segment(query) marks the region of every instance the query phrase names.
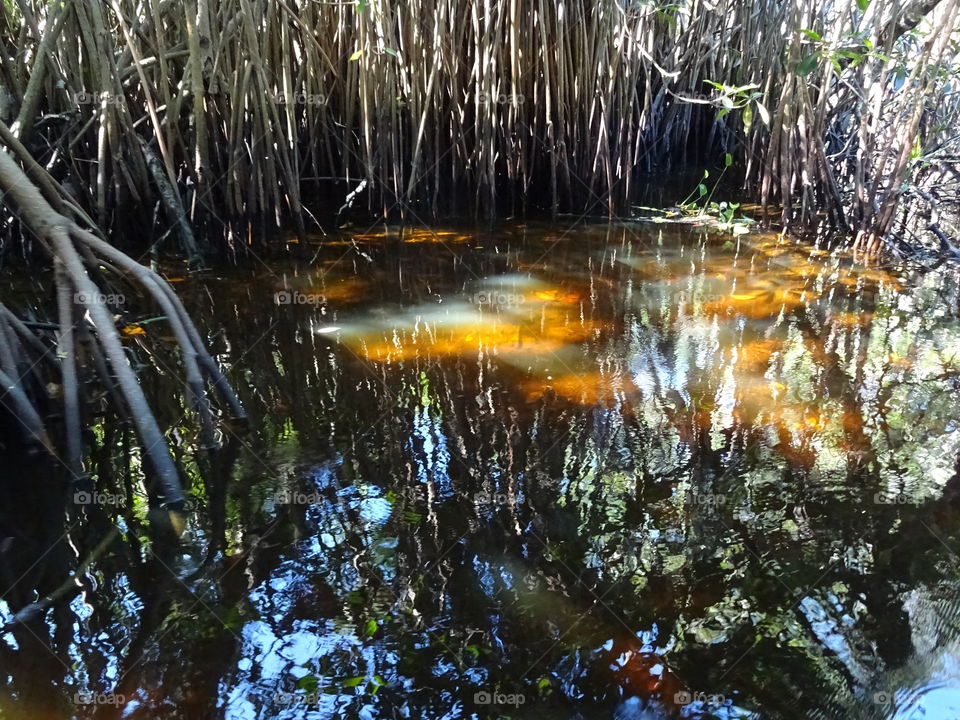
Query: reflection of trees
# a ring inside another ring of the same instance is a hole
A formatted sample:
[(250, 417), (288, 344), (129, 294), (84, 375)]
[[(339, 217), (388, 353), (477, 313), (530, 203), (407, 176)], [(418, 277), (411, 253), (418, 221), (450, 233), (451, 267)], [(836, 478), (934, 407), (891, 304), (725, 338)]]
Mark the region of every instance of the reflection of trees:
[[(734, 687), (787, 717), (795, 707), (836, 707), (874, 671), (903, 662), (910, 652), (910, 629), (902, 608), (902, 587), (941, 577), (934, 563), (938, 542), (920, 522), (947, 500), (914, 508), (875, 506), (872, 499), (890, 456), (886, 415), (903, 375), (883, 366), (889, 335), (872, 330), (892, 314), (901, 294), (893, 290), (860, 291), (745, 326), (733, 340), (742, 344), (757, 332), (782, 338), (786, 349), (756, 373), (733, 372), (734, 392), (742, 403), (758, 403), (758, 413), (719, 426), (724, 376), (715, 370), (730, 361), (729, 340), (703, 330), (703, 323), (680, 324), (667, 287), (658, 300), (634, 297), (627, 306), (614, 294), (599, 297), (591, 315), (613, 321), (602, 349), (619, 372), (643, 372), (645, 380), (600, 407), (580, 408), (570, 402), (526, 402), (504, 378), (519, 385), (523, 376), (492, 361), (419, 359), (388, 369), (338, 353), (337, 397), (330, 376), (282, 353), (327, 356), (326, 340), (277, 341), (269, 351), (282, 360), (268, 364), (260, 388), (291, 387), (288, 397), (299, 408), (288, 415), (302, 438), (324, 442), (312, 423), (344, 418), (338, 407), (350, 386), (381, 401), (350, 408), (350, 427), (377, 426), (376, 432), (347, 440), (331, 431), (325, 441), (349, 459), (340, 469), (345, 485), (370, 482), (393, 495), (394, 513), (383, 534), (396, 537), (396, 553), (388, 565), (374, 553), (375, 542), (352, 547), (359, 573), (339, 593), (373, 587), (368, 612), (417, 610), (414, 634), (405, 631), (409, 619), (396, 620), (401, 647), (400, 671), (437, 688), (461, 687), (472, 663), (495, 671), (506, 686), (546, 653), (523, 685), (557, 671), (570, 694), (598, 692), (597, 651), (605, 642), (656, 623), (671, 666), (689, 688), (728, 693)], [(782, 402), (819, 411), (810, 427), (788, 427)], [(755, 389), (771, 367), (786, 389), (778, 398)], [(724, 497), (724, 504), (685, 504), (680, 498), (708, 494)], [(931, 413), (902, 402), (897, 412), (914, 413), (920, 426)], [(504, 494), (507, 503), (473, 502), (476, 493)], [(918, 339), (932, 326), (914, 323), (911, 332)], [(271, 376), (279, 364), (297, 380)], [(836, 309), (865, 318), (853, 325)], [(637, 361), (614, 362), (627, 349)], [(607, 684), (638, 682), (605, 675)], [(802, 359), (783, 366), (786, 351)], [(886, 378), (867, 392), (864, 382)]]
[[(782, 280), (785, 270), (762, 252), (722, 265), (707, 240), (696, 252), (657, 250), (655, 273), (642, 253), (624, 261), (586, 264), (582, 249), (561, 245), (550, 258), (564, 285), (589, 288), (583, 315), (603, 331), (564, 353), (557, 375), (609, 379), (605, 393), (526, 392), (531, 372), (494, 355), (415, 356), (391, 365), (366, 361), (309, 328), (338, 324), (337, 308), (267, 306), (273, 287), (260, 275), (250, 284), (211, 284), (212, 305), (193, 298), (245, 403), (255, 421), (240, 443), (237, 470), (230, 485), (210, 467), (194, 485), (203, 502), (222, 507), (203, 539), (224, 537), (224, 555), (196, 577), (214, 611), (235, 620), (235, 635), (210, 634), (211, 614), (191, 606), (182, 589), (146, 589), (150, 577), (134, 580), (138, 597), (169, 598), (152, 622), (144, 610), (137, 650), (150, 648), (162, 668), (187, 642), (207, 649), (209, 670), (169, 674), (210, 694), (210, 673), (220, 677), (231, 698), (254, 697), (264, 704), (275, 689), (292, 690), (297, 642), (318, 641), (327, 649), (303, 659), (309, 670), (340, 689), (339, 712), (353, 714), (371, 697), (342, 684), (361, 675), (386, 679), (375, 700), (386, 711), (407, 704), (436, 712), (491, 686), (542, 698), (537, 711), (577, 704), (585, 715), (607, 711), (621, 692), (670, 694), (673, 687), (726, 695), (769, 716), (793, 717), (823, 708), (823, 717), (844, 717), (877, 675), (908, 662), (917, 630), (903, 606), (906, 589), (945, 589), (957, 572), (944, 545), (957, 548), (954, 367), (958, 325), (943, 314), (949, 282), (908, 293), (880, 280), (858, 286), (832, 265)], [(403, 302), (416, 306), (432, 293), (454, 297), (471, 277), (419, 248), (403, 250), (425, 279), (404, 281)], [(399, 260), (383, 255), (370, 291), (390, 300)], [(269, 495), (285, 486), (320, 495), (312, 506), (272, 506)], [(102, 659), (125, 644), (118, 642), (80, 650), (84, 666), (107, 672)], [(479, 274), (510, 271), (521, 254), (514, 252), (471, 268)], [(877, 504), (873, 495), (893, 488), (919, 504)], [(238, 672), (234, 657), (212, 652), (216, 641), (254, 662)], [(718, 313), (727, 296), (749, 313)], [(275, 660), (283, 673), (267, 674), (265, 658)], [(799, 305), (797, 287), (811, 294)], [(676, 293), (692, 298), (681, 309)]]

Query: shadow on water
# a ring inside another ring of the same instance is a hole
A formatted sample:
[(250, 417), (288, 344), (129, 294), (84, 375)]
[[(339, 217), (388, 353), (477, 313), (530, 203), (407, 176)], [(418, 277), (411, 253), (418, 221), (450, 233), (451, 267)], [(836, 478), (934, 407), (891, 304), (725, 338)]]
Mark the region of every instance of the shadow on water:
[[(159, 364), (143, 376), (172, 430), (195, 506), (180, 546), (165, 547), (147, 532), (150, 519), (125, 430), (99, 424), (104, 451), (90, 463), (120, 499), (85, 509), (87, 541), (117, 523), (123, 539), (79, 578), (80, 592), (46, 620), (8, 633), (0, 645), (3, 717), (256, 718), (954, 718), (960, 716), (957, 633), (960, 470), (958, 293), (952, 275), (862, 266), (843, 254), (812, 250), (771, 235), (723, 236), (689, 226), (607, 225), (510, 225), (482, 235), (456, 228), (344, 237), (308, 249), (302, 260), (223, 270), (176, 284), (254, 419), (247, 435), (226, 426), (224, 450), (195, 459), (174, 372)], [(11, 486), (4, 501), (0, 551), (20, 548), (5, 566), (4, 586), (40, 559), (57, 585), (89, 542), (57, 546), (63, 508), (27, 518)], [(131, 333), (130, 345), (153, 342), (160, 358), (164, 339)], [(6, 611), (24, 601), (5, 591)]]

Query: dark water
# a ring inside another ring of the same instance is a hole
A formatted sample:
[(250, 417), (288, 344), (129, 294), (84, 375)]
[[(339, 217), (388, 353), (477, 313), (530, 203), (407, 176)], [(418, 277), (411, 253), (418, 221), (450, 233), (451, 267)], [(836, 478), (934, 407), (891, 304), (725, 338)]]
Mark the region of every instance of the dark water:
[[(176, 283), (254, 418), (248, 432), (226, 427), (227, 448), (205, 465), (190, 452), (195, 430), (172, 389), (177, 372), (163, 369), (144, 378), (170, 424), (193, 489), (194, 511), (178, 551), (162, 556), (140, 537), (126, 560), (114, 554), (87, 573), (64, 621), (7, 635), (1, 651), (3, 717), (258, 718), (960, 718), (958, 395), (960, 336), (957, 287), (947, 272), (892, 271), (761, 235), (731, 237), (684, 226), (631, 225), (513, 226), (476, 234), (454, 229), (336, 239), (320, 248), (299, 247), (302, 258), (216, 272)], [(135, 496), (117, 521), (126, 530), (146, 511)], [(129, 343), (164, 342), (159, 324)]]

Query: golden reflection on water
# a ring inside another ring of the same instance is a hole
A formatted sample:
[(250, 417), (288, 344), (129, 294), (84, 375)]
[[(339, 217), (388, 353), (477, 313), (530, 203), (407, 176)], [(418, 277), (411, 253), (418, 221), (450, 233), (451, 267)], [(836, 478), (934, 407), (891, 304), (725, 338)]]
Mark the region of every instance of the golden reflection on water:
[[(670, 249), (623, 252), (614, 265), (625, 269), (629, 282), (581, 266), (562, 269), (539, 262), (514, 262), (513, 272), (475, 279), (454, 295), (434, 293), (436, 302), (380, 309), (372, 315), (337, 319), (335, 338), (364, 360), (376, 363), (481, 358), (509, 367), (514, 389), (525, 404), (564, 403), (585, 407), (622, 402), (639, 407), (671, 393), (679, 398), (671, 412), (680, 425), (713, 432), (734, 426), (767, 428), (785, 459), (809, 468), (824, 449), (848, 449), (862, 440), (863, 420), (837, 397), (837, 343), (851, 343), (848, 334), (870, 332), (875, 313), (858, 300), (863, 292), (897, 293), (902, 287), (897, 275), (884, 268), (858, 266), (827, 251), (806, 247), (770, 233), (745, 236), (692, 253)], [(615, 357), (593, 349), (612, 346), (612, 339), (631, 333), (629, 307), (639, 313), (643, 323), (683, 336), (697, 348), (699, 366), (679, 384), (661, 370), (648, 369), (656, 354), (676, 351), (656, 345)], [(335, 279), (330, 275), (321, 283), (303, 280), (301, 286), (322, 294), (333, 309), (363, 300), (376, 284), (353, 276)], [(359, 234), (354, 240), (401, 239), (406, 242), (456, 242), (473, 236), (449, 229)], [(817, 337), (796, 332), (800, 320), (821, 312), (825, 326)], [(909, 368), (911, 359), (890, 354), (890, 367)], [(836, 303), (845, 297), (855, 305), (846, 309)]]
[(599, 327), (591, 321), (584, 320), (558, 303), (550, 301), (528, 310), (499, 313), (495, 310), (476, 310), (444, 314), (442, 306), (404, 319), (406, 324), (345, 335), (344, 342), (359, 356), (378, 362), (393, 362), (418, 357), (443, 357), (470, 354), (489, 353), (496, 356), (509, 355), (544, 356), (559, 352), (566, 346), (583, 341)]

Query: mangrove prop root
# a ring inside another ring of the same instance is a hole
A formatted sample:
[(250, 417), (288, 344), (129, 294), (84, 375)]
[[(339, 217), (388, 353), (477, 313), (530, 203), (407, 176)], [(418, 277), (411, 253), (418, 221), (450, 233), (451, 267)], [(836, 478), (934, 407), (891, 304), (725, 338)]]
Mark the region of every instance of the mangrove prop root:
[[(90, 272), (100, 273), (99, 265), (115, 267), (131, 277), (162, 309), (172, 329), (181, 354), (189, 398), (200, 419), (203, 442), (209, 447), (215, 446), (214, 419), (205, 380), (214, 388), (236, 418), (245, 418), (243, 408), (203, 344), (202, 338), (168, 284), (156, 273), (131, 259), (54, 207), (68, 208), (52, 180), (34, 167), (34, 175), (45, 178), (35, 185), (10, 154), (0, 151), (0, 186), (14, 202), (24, 224), (34, 232), (53, 256), (56, 268), (59, 329), (60, 370), (62, 375), (67, 454), (67, 464), (76, 475), (82, 471), (82, 459), (78, 377), (76, 363), (76, 323), (90, 322), (101, 357), (94, 352), (95, 364), (107, 390), (121, 401), (122, 409), (135, 428), (159, 489), (157, 500), (179, 508), (186, 499), (170, 449), (126, 355), (112, 313), (102, 300), (99, 286), (93, 280)], [(22, 386), (17, 372), (7, 368), (0, 376), (5, 395), (24, 429), (26, 435), (53, 452), (44, 422)], [(23, 323), (17, 324), (17, 333), (23, 333)], [(0, 319), (11, 314), (4, 308)], [(44, 195), (53, 194), (53, 203)], [(37, 342), (28, 343), (36, 351)], [(4, 354), (0, 347), (0, 365)]]

